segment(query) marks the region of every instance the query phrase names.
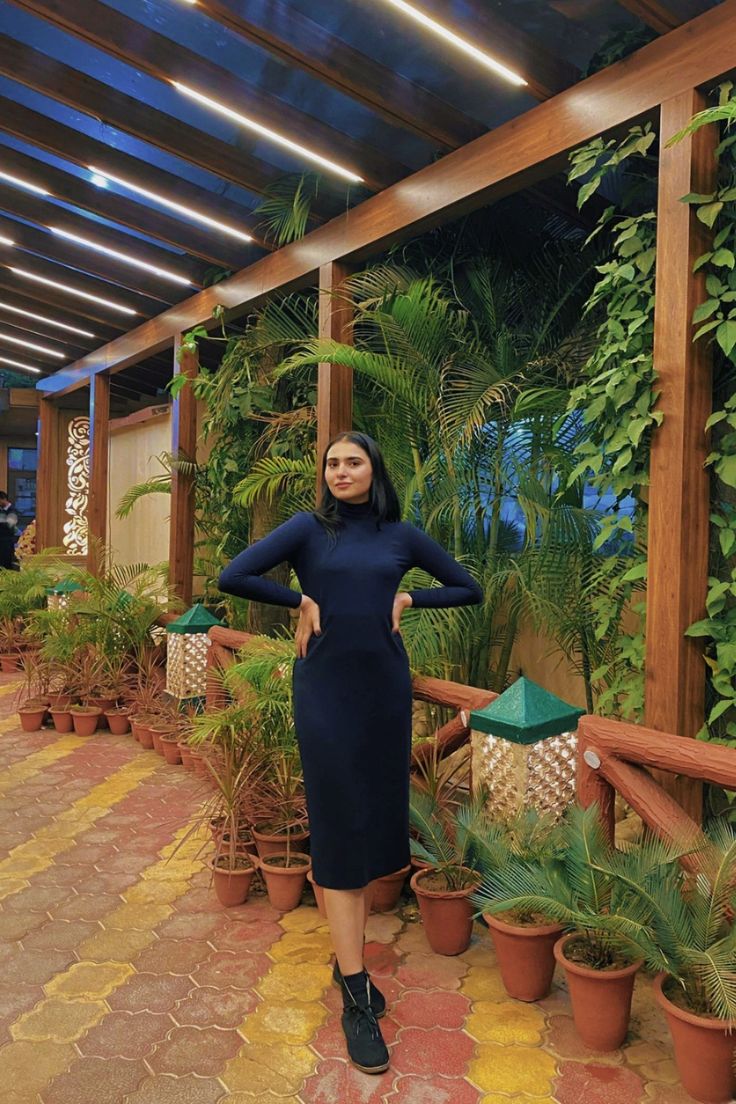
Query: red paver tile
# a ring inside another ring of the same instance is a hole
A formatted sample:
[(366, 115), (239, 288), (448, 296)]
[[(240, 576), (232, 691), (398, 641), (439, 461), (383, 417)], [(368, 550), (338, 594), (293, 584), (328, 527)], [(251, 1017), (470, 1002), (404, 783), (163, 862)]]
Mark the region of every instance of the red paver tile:
[(195, 986), (189, 977), (145, 973), (139, 973), (130, 977), (122, 986), (107, 997), (107, 1002), (114, 1010), (167, 1012)]
[(106, 895), (113, 894), (117, 895), (122, 894), (139, 880), (139, 874), (114, 872), (105, 872), (93, 871), (84, 880), (82, 888), (85, 893), (92, 894), (100, 893)]
[(23, 948), (28, 949), (36, 949), (73, 950), (77, 947), (87, 938), (100, 931), (99, 925), (95, 922), (79, 920), (75, 921), (51, 920), (23, 939)]
[(90, 1029), (86, 1036), (77, 1042), (77, 1046), (83, 1055), (104, 1058), (118, 1057), (132, 1059), (145, 1059), (151, 1054), (155, 1046), (163, 1041), (173, 1026), (173, 1022), (169, 1015), (144, 1011), (136, 1013), (117, 1011), (110, 1013), (97, 1025)]
[(449, 1080), (438, 1077), (433, 1080), (412, 1076), (400, 1076), (395, 1084), (393, 1094), (386, 1098), (386, 1104), (479, 1104), (483, 1095), (467, 1081)]
[(143, 853), (109, 853), (95, 863), (101, 873), (127, 873), (138, 874), (149, 865), (157, 861), (157, 850), (148, 849)]
[(426, 1076), (441, 1075), (456, 1078), (463, 1078), (474, 1053), (475, 1045), (472, 1039), (461, 1031), (433, 1030), (429, 1031), (411, 1027), (401, 1029), (392, 1056), (392, 1064), (399, 1074), (420, 1074)]
[(398, 968), (401, 963), (401, 957), (392, 945), (373, 942), (365, 944), (364, 961), (367, 970), (378, 978), (395, 975)]
[(176, 914), (167, 919), (156, 929), (161, 938), (180, 939), (208, 939), (211, 933), (220, 927), (222, 920), (220, 911), (211, 914), (201, 913), (192, 913)]
[(399, 1024), (406, 1027), (460, 1029), (471, 1008), (470, 1000), (457, 992), (419, 991), (408, 990), (392, 1008), (391, 1013)]
[(38, 886), (34, 877), (34, 883), (13, 896), (6, 899), (2, 904), (3, 911), (18, 912), (40, 912), (45, 913), (50, 909), (60, 904), (70, 896), (71, 892), (68, 887), (60, 886)]
[(328, 1059), (320, 1063), (315, 1074), (307, 1079), (298, 1096), (306, 1104), (368, 1104), (381, 1104), (385, 1097), (391, 1090), (393, 1078), (392, 1069), (377, 1075), (370, 1075), (361, 1072), (344, 1060)]
[(32, 912), (26, 914), (15, 912), (0, 912), (0, 941), (11, 943), (22, 940), (27, 935), (47, 922), (47, 916), (41, 912)]
[[(227, 1097), (220, 1082), (210, 1079), (201, 1079), (191, 1076), (176, 1078), (166, 1075), (150, 1077), (142, 1083), (138, 1090), (126, 1099), (126, 1104), (216, 1104)], [(273, 1104), (278, 1104), (278, 1098), (274, 1097)]]
[(265, 951), (277, 941), (283, 934), (283, 929), (274, 921), (263, 920), (258, 922), (250, 923), (235, 923), (229, 922), (214, 929), (208, 935), (209, 940), (216, 949), (238, 952), (243, 951)]
[(197, 965), (213, 953), (213, 949), (208, 942), (192, 940), (177, 940), (159, 939), (136, 958), (136, 969), (141, 972), (164, 973), (179, 975), (190, 975)]
[(273, 964), (265, 954), (236, 953), (215, 951), (207, 959), (198, 965), (192, 976), (198, 985), (211, 985), (217, 987), (231, 987), (241, 989), (250, 989), (262, 978)]
[(595, 1065), (591, 1063), (563, 1062), (553, 1090), (554, 1097), (561, 1104), (579, 1104), (583, 1101), (587, 1104), (639, 1104), (644, 1098), (644, 1086), (640, 1078), (629, 1069), (617, 1066)]
[(407, 988), (457, 990), (468, 969), (467, 965), (458, 958), (419, 954), (409, 954), (396, 972), (396, 979)]
[(148, 1071), (142, 1061), (128, 1061), (118, 1058), (101, 1059), (97, 1058), (81, 1058), (73, 1063), (70, 1069), (60, 1075), (41, 1091), (41, 1098), (44, 1104), (118, 1104), (141, 1083)]
[(174, 1027), (166, 1038), (156, 1049), (148, 1064), (155, 1073), (182, 1076), (193, 1074), (203, 1077), (214, 1077), (225, 1065), (228, 1060), (236, 1055), (243, 1045), (243, 1038), (234, 1029), (200, 1028), (190, 1026)]
[[(323, 1059), (339, 1059), (347, 1062), (346, 1043), (341, 1024), (342, 1003), (339, 1008), (334, 1011), (318, 1031), (311, 1044), (312, 1049)], [(399, 1026), (387, 1016), (378, 1021), (382, 1035), (386, 1044), (394, 1055)]]
[(2, 969), (2, 980), (5, 985), (10, 985), (16, 983), (31, 985), (44, 984), (56, 974), (64, 971), (75, 959), (74, 953), (58, 950), (32, 951), (28, 950), (22, 955), (16, 954), (4, 962)]
[(217, 901), (213, 890), (205, 888), (199, 888), (190, 891), (174, 903), (175, 910), (179, 913), (212, 913), (221, 919), (224, 909)]
[(119, 896), (110, 894), (92, 894), (82, 893), (76, 895), (60, 905), (50, 910), (52, 916), (57, 919), (77, 920), (78, 919), (96, 921), (101, 919), (121, 905), (121, 900)]
[(258, 1003), (258, 997), (252, 990), (222, 989), (207, 986), (194, 989), (172, 1009), (171, 1014), (178, 1024), (202, 1027), (212, 1026), (226, 1028), (238, 1028), (247, 1015), (255, 1009)]

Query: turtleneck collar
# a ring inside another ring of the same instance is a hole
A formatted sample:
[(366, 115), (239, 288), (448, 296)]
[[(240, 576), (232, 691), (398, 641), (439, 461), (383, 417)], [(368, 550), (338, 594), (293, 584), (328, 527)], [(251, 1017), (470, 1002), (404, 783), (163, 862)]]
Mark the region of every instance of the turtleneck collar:
[(373, 512), (370, 499), (363, 503), (351, 503), (341, 500), (337, 500), (337, 510), (340, 517), (348, 519), (355, 518), (366, 518), (372, 516)]

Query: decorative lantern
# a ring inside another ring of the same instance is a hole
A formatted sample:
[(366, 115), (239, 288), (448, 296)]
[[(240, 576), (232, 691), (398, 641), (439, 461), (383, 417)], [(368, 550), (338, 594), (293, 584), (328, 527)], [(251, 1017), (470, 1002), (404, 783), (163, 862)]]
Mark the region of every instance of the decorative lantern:
[(561, 815), (574, 798), (578, 718), (586, 711), (572, 706), (522, 676), (490, 704), (470, 714), (473, 777), (477, 784), (488, 787), (491, 813), (503, 819), (510, 818), (531, 806), (540, 812)]
[(82, 586), (78, 583), (70, 580), (62, 580), (49, 587), (46, 589), (47, 599), (47, 606), (49, 610), (63, 610), (67, 609), (70, 603), (72, 594), (83, 590)]
[(210, 643), (207, 633), (210, 628), (221, 623), (200, 604), (196, 604), (176, 620), (166, 625), (167, 639), (167, 691), (176, 698), (182, 699), (203, 697), (206, 693), (206, 671), (208, 650)]

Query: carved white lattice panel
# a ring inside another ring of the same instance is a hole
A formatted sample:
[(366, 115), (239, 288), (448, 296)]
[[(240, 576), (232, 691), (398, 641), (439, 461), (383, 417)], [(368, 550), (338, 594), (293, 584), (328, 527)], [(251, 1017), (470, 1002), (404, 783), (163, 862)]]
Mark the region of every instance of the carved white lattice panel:
[(86, 555), (88, 550), (87, 514), (89, 483), (89, 434), (90, 426), (89, 417), (80, 415), (71, 419), (68, 426), (67, 443), (67, 496), (65, 504), (66, 520), (63, 527), (63, 544), (69, 554)]
[(185, 634), (172, 632), (167, 635), (167, 679), (166, 688), (169, 693), (178, 698), (203, 697), (206, 693), (207, 655), (211, 642), (205, 633)]

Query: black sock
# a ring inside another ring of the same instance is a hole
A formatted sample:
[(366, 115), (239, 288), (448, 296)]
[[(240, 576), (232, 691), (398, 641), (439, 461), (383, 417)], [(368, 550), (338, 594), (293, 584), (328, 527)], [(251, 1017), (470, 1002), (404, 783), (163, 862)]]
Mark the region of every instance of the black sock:
[(343, 975), (343, 982), (357, 1003), (366, 1002), (369, 998), (369, 993), (367, 985), (368, 977), (367, 972), (364, 970), (361, 972), (349, 975)]

